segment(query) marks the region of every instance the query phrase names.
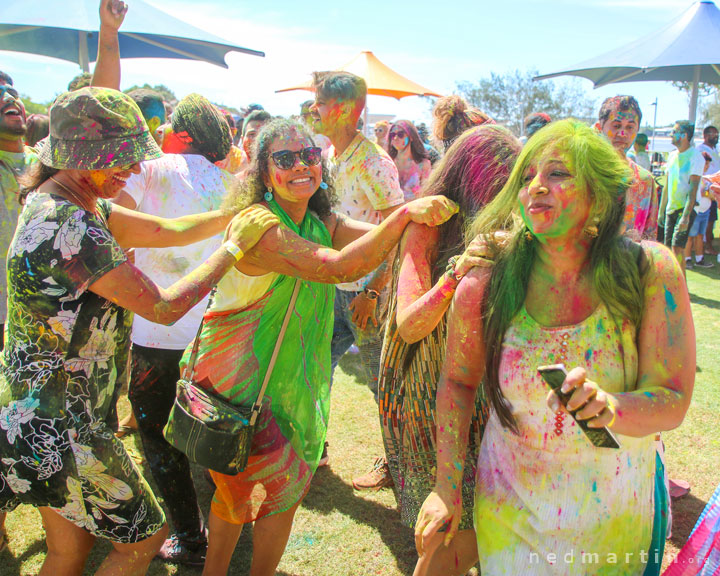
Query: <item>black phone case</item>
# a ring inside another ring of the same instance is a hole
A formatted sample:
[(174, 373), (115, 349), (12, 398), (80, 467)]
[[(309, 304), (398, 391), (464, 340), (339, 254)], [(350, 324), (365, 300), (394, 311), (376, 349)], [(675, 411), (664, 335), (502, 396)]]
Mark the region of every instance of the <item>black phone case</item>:
[[(597, 447), (619, 449), (620, 445), (617, 439), (607, 427), (599, 428), (590, 428), (585, 420), (579, 420), (573, 412), (568, 411), (578, 425), (584, 432), (592, 444)], [(558, 364), (557, 365), (542, 366), (537, 369), (543, 379), (556, 394), (563, 405), (566, 406), (572, 394), (566, 394), (561, 391), (561, 387), (565, 379), (565, 375), (564, 367), (560, 368)]]

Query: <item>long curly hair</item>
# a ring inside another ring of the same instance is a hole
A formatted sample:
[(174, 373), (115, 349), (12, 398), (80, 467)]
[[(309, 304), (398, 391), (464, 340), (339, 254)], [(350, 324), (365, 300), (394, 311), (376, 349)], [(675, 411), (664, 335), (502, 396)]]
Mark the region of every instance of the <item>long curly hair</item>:
[(535, 134), (524, 147), (505, 186), (495, 199), (477, 216), (469, 228), (468, 238), (480, 233), (489, 234), (501, 228), (510, 231), (511, 239), (505, 246), (495, 245), (498, 254), (483, 305), (484, 331), (487, 352), (484, 385), (486, 394), (503, 425), (517, 432), (516, 423), (499, 385), (499, 370), (503, 338), (512, 320), (524, 304), (538, 244), (518, 214), (518, 194), (525, 185), (524, 176), (531, 163), (554, 151), (561, 150), (569, 160), (579, 185), (587, 188), (593, 202), (592, 215), (598, 218), (598, 235), (590, 246), (590, 273), (594, 290), (616, 320), (627, 318), (638, 328), (642, 319), (643, 293), (643, 273), (636, 250), (631, 250), (619, 234), (625, 211), (625, 195), (632, 176), (629, 167), (617, 154), (610, 143), (593, 129), (576, 119), (566, 119), (549, 124)]
[[(269, 174), (270, 150), (271, 144), (279, 137), (295, 133), (311, 142), (312, 146), (316, 145), (310, 132), (304, 125), (296, 121), (278, 118), (263, 126), (253, 146), (253, 160), (245, 178), (233, 186), (223, 204), (225, 208), (237, 212), (254, 204), (262, 202), (264, 194), (267, 189), (265, 182)], [(326, 189), (318, 188), (309, 201), (308, 208), (320, 218), (325, 219), (331, 215), (333, 205), (337, 202), (333, 180), (325, 158), (322, 163), (322, 179), (328, 185)]]
[(388, 133), (388, 152), (393, 160), (397, 157), (398, 151), (392, 145), (392, 139), (393, 129), (397, 127), (403, 130), (409, 139), (411, 154), (414, 162), (418, 164), (430, 156), (427, 152), (416, 128), (412, 122), (405, 120), (397, 120), (392, 124)]
[[(435, 249), (435, 261), (432, 268), (432, 281), (434, 285), (444, 272), (449, 258), (461, 254), (465, 248), (464, 236), (467, 224), (500, 192), (508, 178), (522, 148), (520, 141), (505, 127), (494, 125), (484, 125), (467, 130), (456, 140), (436, 166), (422, 191), (423, 196), (442, 195), (457, 203), (460, 211), (438, 228), (439, 236)], [(419, 349), (420, 342), (408, 346), (402, 370), (407, 371)], [(396, 264), (395, 275), (399, 271)]]

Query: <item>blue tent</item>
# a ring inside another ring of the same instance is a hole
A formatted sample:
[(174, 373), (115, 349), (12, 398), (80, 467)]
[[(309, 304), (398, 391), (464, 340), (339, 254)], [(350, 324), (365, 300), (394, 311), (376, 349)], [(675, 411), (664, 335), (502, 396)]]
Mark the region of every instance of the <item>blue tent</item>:
[(690, 120), (694, 121), (697, 107), (698, 83), (720, 84), (720, 11), (712, 1), (702, 1), (695, 4), (663, 28), (645, 37), (590, 60), (575, 65), (565, 70), (537, 76), (536, 81), (564, 75), (580, 76), (591, 80), (596, 88), (620, 82), (655, 81), (684, 81), (692, 83), (693, 87), (690, 106)]
[[(5, 50), (43, 55), (78, 63), (87, 72), (90, 62), (96, 60), (99, 23), (99, 4), (97, 0), (25, 0), (0, 2), (0, 50)], [(222, 39), (182, 21), (139, 0), (132, 1), (119, 35), (121, 58), (170, 58), (199, 60), (227, 68), (224, 55), (231, 50), (258, 56), (265, 56), (263, 52), (233, 45)]]

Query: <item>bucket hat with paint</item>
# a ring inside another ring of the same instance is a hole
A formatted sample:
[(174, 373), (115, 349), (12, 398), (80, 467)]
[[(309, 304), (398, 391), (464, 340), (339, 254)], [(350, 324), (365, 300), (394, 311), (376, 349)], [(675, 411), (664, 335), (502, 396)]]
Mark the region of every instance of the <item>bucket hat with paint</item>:
[(107, 88), (88, 87), (60, 95), (50, 108), (50, 135), (39, 156), (41, 162), (47, 166), (60, 169), (97, 170), (126, 166), (142, 161), (161, 157), (162, 153), (152, 137), (140, 110), (133, 100), (124, 93)]

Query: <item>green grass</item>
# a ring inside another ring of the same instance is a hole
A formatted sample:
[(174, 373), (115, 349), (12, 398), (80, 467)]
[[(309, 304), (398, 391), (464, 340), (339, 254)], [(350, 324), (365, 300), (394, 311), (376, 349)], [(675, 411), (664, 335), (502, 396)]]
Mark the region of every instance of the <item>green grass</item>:
[[(383, 453), (376, 405), (369, 390), (357, 381), (357, 357), (346, 356), (336, 377), (332, 395), (332, 410), (329, 434), (331, 465), (319, 471), (298, 514), (288, 546), (278, 571), (280, 575), (315, 576), (373, 575), (396, 576), (411, 574), (416, 559), (411, 531), (400, 524), (391, 490), (357, 493), (352, 490), (351, 478), (368, 470), (375, 457)], [(697, 518), (720, 480), (720, 435), (717, 422), (720, 410), (720, 278), (717, 268), (687, 272), (698, 342), (698, 369), (692, 405), (682, 426), (664, 435), (667, 449), (668, 467), (671, 477), (686, 479), (692, 484), (691, 495), (673, 504), (674, 530), (666, 551), (666, 563), (686, 540)], [(44, 536), (38, 513), (32, 507), (22, 506), (8, 516), (7, 526), (11, 539), (9, 552), (0, 553), (0, 575), (37, 575), (45, 553)], [(230, 574), (247, 574), (251, 555), (251, 528), (245, 529), (233, 558)], [(153, 561), (148, 575), (198, 575), (199, 571)], [(87, 573), (91, 575), (109, 549), (108, 543), (98, 542), (90, 558)], [(203, 508), (207, 511), (211, 493), (199, 470), (194, 470)], [(135, 435), (126, 441), (127, 448), (140, 455), (139, 439)]]

